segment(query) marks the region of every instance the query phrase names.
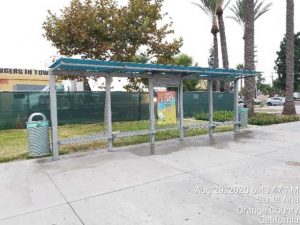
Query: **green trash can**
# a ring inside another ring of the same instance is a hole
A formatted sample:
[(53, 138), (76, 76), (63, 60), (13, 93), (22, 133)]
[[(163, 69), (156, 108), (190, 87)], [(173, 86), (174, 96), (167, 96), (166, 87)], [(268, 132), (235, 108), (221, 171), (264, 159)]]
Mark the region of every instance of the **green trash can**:
[[(49, 132), (48, 134), (49, 123), (47, 120), (45, 115), (41, 113), (34, 113), (28, 118), (28, 122), (26, 124), (28, 135), (28, 146), (29, 156), (35, 157), (49, 155), (50, 151), (49, 144)], [(34, 117), (41, 117), (42, 119), (43, 120), (33, 121)]]
[(240, 107), (239, 110), (239, 114), (240, 128), (247, 128), (248, 124), (248, 108)]

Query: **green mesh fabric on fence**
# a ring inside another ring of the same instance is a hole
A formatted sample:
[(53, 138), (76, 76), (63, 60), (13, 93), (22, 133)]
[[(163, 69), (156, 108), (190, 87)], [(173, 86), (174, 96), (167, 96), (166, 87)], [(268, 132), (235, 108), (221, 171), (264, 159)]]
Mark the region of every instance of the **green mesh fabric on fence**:
[[(29, 116), (35, 112), (40, 112), (46, 115), (49, 120), (50, 118), (49, 97), (49, 93), (45, 92), (0, 92), (0, 130), (9, 129), (24, 128)], [(57, 92), (58, 118), (59, 124), (86, 123), (103, 122), (104, 118), (105, 92)], [(113, 121), (124, 121), (145, 120), (149, 120), (149, 112), (148, 97), (147, 93), (142, 93), (112, 92), (112, 117)], [(207, 112), (208, 108), (208, 97), (206, 92), (184, 92), (184, 117), (191, 117), (196, 113)], [(214, 93), (214, 110), (233, 110), (233, 93)]]
[[(184, 116), (187, 117), (191, 117), (195, 114), (204, 112), (208, 113), (208, 93), (206, 92), (184, 92)], [(222, 93), (224, 92), (216, 93), (217, 92), (213, 93), (213, 100), (214, 104), (213, 105), (214, 111), (226, 110), (227, 111), (233, 111), (233, 93)]]

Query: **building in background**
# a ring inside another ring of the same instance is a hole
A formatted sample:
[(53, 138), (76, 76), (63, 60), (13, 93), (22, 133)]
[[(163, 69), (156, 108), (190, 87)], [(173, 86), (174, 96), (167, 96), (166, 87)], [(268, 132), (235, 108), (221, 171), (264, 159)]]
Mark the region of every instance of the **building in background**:
[(44, 70), (27, 69), (7, 68), (0, 68), (0, 91), (40, 91), (48, 85), (48, 71)]
[[(0, 91), (17, 92), (43, 91), (49, 91), (48, 71), (46, 70), (25, 69), (9, 68), (0, 68)], [(77, 79), (70, 80), (68, 77), (64, 80), (59, 81), (62, 85), (58, 84), (60, 91), (71, 92), (75, 92), (82, 91), (86, 90), (83, 81), (77, 81)], [(105, 91), (105, 78), (101, 77), (97, 79), (88, 78), (88, 84), (91, 91)], [(128, 91), (123, 87), (128, 83), (128, 78), (113, 78), (111, 90), (119, 92), (124, 92)], [(155, 87), (155, 91), (164, 91), (167, 89), (163, 87)], [(145, 92), (149, 91), (145, 86), (144, 91)]]

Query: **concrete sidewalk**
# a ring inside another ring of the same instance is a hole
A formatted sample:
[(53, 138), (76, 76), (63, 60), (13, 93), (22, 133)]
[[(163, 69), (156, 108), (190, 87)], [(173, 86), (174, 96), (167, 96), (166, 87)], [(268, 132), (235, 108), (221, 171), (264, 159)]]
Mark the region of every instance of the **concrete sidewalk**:
[(100, 151), (63, 156), (61, 160), (53, 162), (46, 160), (31, 160), (0, 164), (0, 225), (83, 225), (98, 225), (102, 224), (123, 225), (140, 225), (149, 224), (153, 225), (212, 224), (220, 225), (255, 224), (276, 224), (279, 219), (286, 224), (300, 224), (300, 192), (299, 188), (300, 182), (300, 122), (263, 127), (253, 127), (236, 136), (231, 133), (217, 134), (212, 140), (205, 136), (190, 138), (181, 143), (176, 140), (160, 142), (152, 149), (146, 144), (121, 149), (117, 152), (111, 153)]

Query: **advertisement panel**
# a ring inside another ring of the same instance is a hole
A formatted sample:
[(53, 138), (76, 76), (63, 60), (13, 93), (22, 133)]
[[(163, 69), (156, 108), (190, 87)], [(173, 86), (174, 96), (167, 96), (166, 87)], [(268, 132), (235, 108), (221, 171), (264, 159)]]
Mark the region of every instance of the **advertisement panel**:
[(159, 91), (161, 92), (157, 92), (157, 97), (158, 105), (157, 103), (158, 120), (158, 124), (176, 124), (176, 91)]

